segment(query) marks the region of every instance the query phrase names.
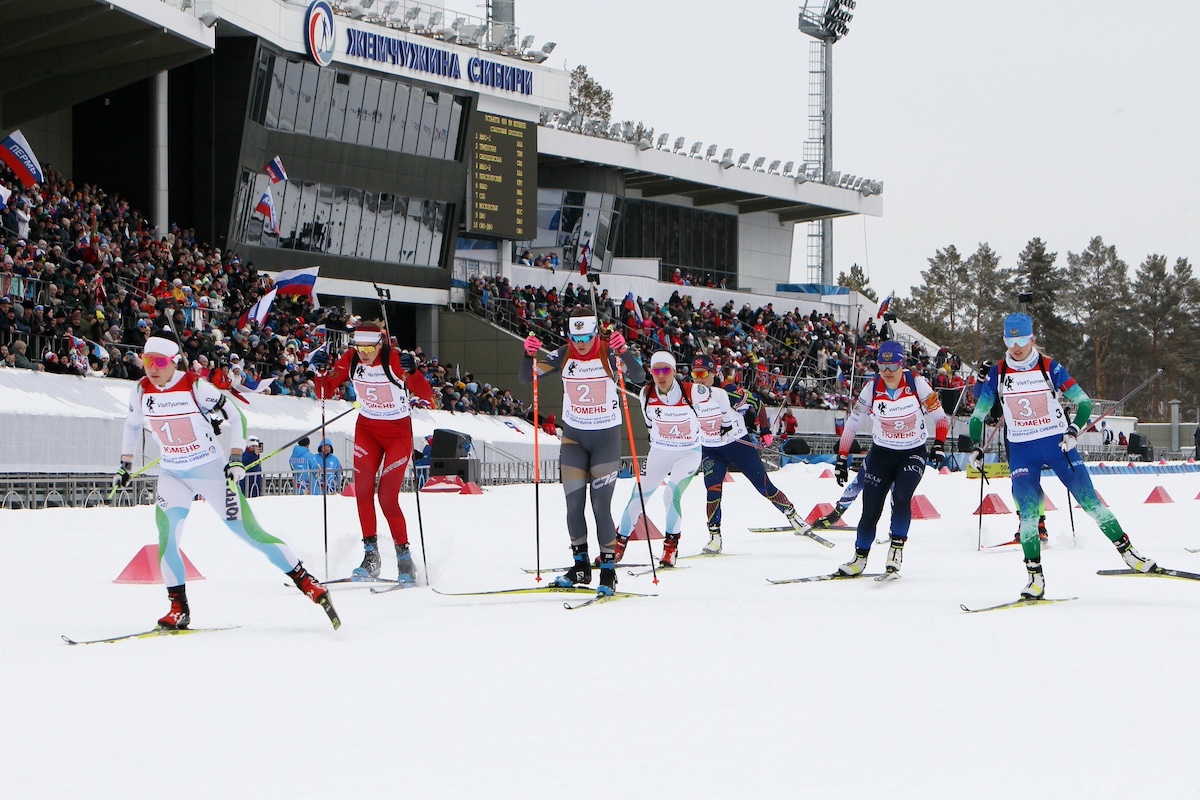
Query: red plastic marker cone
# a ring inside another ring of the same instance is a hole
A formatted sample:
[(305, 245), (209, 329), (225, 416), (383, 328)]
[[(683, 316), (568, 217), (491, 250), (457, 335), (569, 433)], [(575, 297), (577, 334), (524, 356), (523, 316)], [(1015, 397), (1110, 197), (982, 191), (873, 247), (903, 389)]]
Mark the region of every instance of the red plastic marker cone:
[(349, 481), (343, 488), (342, 492), (342, 496), (347, 497), (355, 497), (356, 495), (353, 481)]
[(984, 499), (981, 505), (973, 513), (973, 515), (988, 514), (1005, 514), (1012, 513), (997, 493), (989, 493)]
[(831, 479), (835, 477), (833, 472), (829, 469), (825, 469), (823, 473), (819, 477), (819, 479)]
[(916, 495), (911, 499), (912, 518), (921, 520), (938, 519), (942, 518), (940, 514), (926, 497), (922, 495)]
[(1147, 503), (1172, 503), (1174, 502), (1165, 489), (1161, 486), (1156, 486), (1144, 502)]
[(727, 472), (725, 477), (722, 483), (730, 483), (734, 482), (734, 478), (732, 474)]
[[(822, 517), (834, 511), (833, 505), (828, 503), (817, 503), (809, 513), (805, 519), (806, 523), (813, 524)], [(849, 527), (843, 520), (839, 519), (832, 527), (841, 528)]]
[(951, 474), (951, 471), (948, 466), (942, 466), (938, 471), (939, 474)]
[(447, 492), (460, 493), (465, 484), (461, 477), (455, 475), (453, 476), (434, 476), (429, 478), (420, 491), (428, 493)]
[(640, 515), (629, 538), (632, 540), (659, 539), (664, 539), (665, 537), (652, 520), (648, 521), (644, 515)]
[[(120, 584), (151, 584), (162, 583), (163, 578), (158, 558), (158, 545), (153, 544), (142, 547), (117, 578), (112, 582)], [(205, 579), (184, 553), (180, 551), (185, 570), (185, 580), (190, 581)]]
[(1045, 498), (1045, 511), (1058, 511), (1057, 507), (1053, 504), (1052, 500), (1047, 496)]
[(483, 490), (476, 482), (467, 482), (460, 491), (460, 494), (467, 495), (483, 495)]

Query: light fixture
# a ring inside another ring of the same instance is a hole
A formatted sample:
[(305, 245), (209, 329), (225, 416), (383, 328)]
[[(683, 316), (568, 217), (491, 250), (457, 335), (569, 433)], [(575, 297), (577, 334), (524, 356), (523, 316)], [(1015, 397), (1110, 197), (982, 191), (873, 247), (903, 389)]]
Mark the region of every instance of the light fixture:
[(528, 35), (523, 38), (519, 47), (519, 50), (523, 52), (531, 48), (535, 38), (533, 35)]
[(691, 147), (688, 157), (697, 157), (700, 151), (703, 146), (703, 142), (697, 141)]
[(465, 17), (457, 17), (449, 28), (443, 28), (437, 31), (437, 35), (445, 41), (449, 43), (455, 43), (459, 39), (463, 24), (465, 23)]
[(664, 133), (659, 136), (657, 143), (657, 149), (663, 149), (669, 139), (669, 133)]
[(724, 152), (719, 165), (724, 169), (728, 169), (734, 167), (733, 154), (733, 148), (727, 148)]
[(752, 171), (760, 171), (760, 169), (765, 162), (765, 157), (760, 156), (753, 162)]
[(636, 126), (630, 121), (626, 121), (620, 133), (621, 138), (625, 141), (633, 141), (636, 133)]
[(181, 11), (186, 11), (190, 9), (194, 4), (194, 0), (182, 0), (180, 8)]
[(718, 149), (717, 145), (713, 144), (708, 147), (706, 152), (705, 159), (710, 161), (714, 158), (716, 154)]
[(672, 152), (677, 152), (681, 150), (685, 145), (685, 137), (681, 136), (675, 140), (673, 147)]
[(647, 138), (641, 138), (637, 143), (638, 151), (644, 151), (652, 148), (653, 146), (652, 142)]
[(750, 157), (750, 153), (745, 151), (739, 158), (736, 165), (739, 168), (744, 168)]
[(544, 44), (540, 50), (532, 51), (526, 53), (525, 57), (535, 63), (542, 63), (547, 60), (550, 54), (556, 46), (556, 42), (549, 42)]
[(770, 174), (776, 174), (781, 163), (781, 160), (773, 160), (766, 170)]
[(795, 181), (797, 185), (801, 185), (809, 181), (809, 177), (803, 170), (798, 171), (795, 177)]
[(838, 171), (833, 171), (826, 176), (824, 183), (830, 185), (837, 186), (839, 181), (841, 177), (841, 173)]
[(200, 20), (205, 26), (211, 29), (216, 25), (220, 18), (217, 14), (210, 10), (205, 12), (201, 15)]
[(784, 166), (782, 171), (782, 175), (786, 176), (790, 174), (794, 167), (794, 161), (788, 161)]

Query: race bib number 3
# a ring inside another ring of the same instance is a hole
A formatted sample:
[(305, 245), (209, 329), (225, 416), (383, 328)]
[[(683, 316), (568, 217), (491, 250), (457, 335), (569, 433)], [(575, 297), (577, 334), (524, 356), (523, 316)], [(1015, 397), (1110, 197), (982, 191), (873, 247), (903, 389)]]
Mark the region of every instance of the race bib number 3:
[(1044, 393), (1039, 392), (1027, 395), (1015, 396), (1008, 395), (1003, 397), (1005, 404), (1012, 418), (1017, 421), (1049, 418), (1048, 396)]

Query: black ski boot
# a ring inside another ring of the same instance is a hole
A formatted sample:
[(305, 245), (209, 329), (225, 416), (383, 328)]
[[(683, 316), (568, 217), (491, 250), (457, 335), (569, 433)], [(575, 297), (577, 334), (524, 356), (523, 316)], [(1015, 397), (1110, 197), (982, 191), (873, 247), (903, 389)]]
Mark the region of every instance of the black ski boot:
[(598, 595), (610, 596), (615, 595), (617, 579), (614, 554), (602, 553), (600, 556), (600, 573), (599, 584), (597, 590)]
[(352, 571), (351, 578), (355, 581), (363, 581), (376, 579), (380, 576), (381, 562), (376, 536), (365, 537), (363, 541), (365, 551), (364, 558), (361, 565)]
[(572, 551), (575, 564), (563, 575), (556, 578), (551, 585), (560, 588), (570, 588), (576, 585), (589, 585), (592, 578), (592, 566), (589, 560), (587, 544), (581, 545), (572, 545)]

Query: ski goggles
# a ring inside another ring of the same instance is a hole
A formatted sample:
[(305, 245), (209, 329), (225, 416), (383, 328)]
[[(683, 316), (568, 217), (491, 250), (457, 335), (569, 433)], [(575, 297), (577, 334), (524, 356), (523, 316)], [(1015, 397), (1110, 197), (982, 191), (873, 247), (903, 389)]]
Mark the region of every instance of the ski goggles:
[(697, 379), (705, 379), (709, 377), (713, 374), (710, 370), (703, 368), (694, 368), (690, 371), (692, 376)]
[(1007, 348), (1019, 347), (1023, 348), (1029, 345), (1033, 339), (1033, 335), (1023, 335), (1025, 336), (1004, 337), (1004, 342)]
[(584, 344), (591, 341), (595, 337), (595, 333), (588, 333), (584, 334), (569, 334), (570, 341), (580, 344)]
[(366, 344), (362, 343), (354, 345), (355, 350), (361, 353), (371, 353), (379, 349), (383, 343), (377, 342), (372, 344)]
[(878, 366), (880, 373), (887, 373), (899, 371), (902, 367), (902, 365), (898, 363), (881, 363)]
[(665, 376), (673, 374), (676, 370), (672, 367), (663, 365), (664, 366), (657, 366), (651, 367), (650, 371), (653, 375), (660, 376)]
[(159, 355), (143, 355), (141, 358), (142, 362), (145, 367), (152, 367), (156, 369), (164, 369), (174, 363), (174, 357)]

